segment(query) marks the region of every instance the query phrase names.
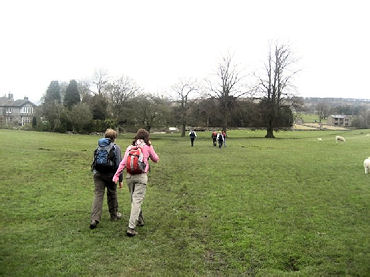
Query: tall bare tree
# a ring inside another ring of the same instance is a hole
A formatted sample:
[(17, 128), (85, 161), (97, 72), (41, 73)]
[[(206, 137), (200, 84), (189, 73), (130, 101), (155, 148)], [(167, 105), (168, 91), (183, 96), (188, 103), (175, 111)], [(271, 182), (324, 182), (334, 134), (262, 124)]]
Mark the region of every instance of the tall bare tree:
[(138, 93), (142, 90), (136, 84), (133, 80), (126, 76), (123, 76), (118, 79), (111, 82), (106, 85), (106, 90), (109, 96), (110, 102), (112, 107), (112, 113), (114, 117), (118, 123), (127, 119), (128, 115), (127, 103), (131, 99)]
[(81, 101), (81, 102), (85, 102), (88, 101), (89, 98), (90, 100), (91, 94), (90, 86), (91, 84), (89, 80), (79, 80), (78, 85), (78, 89), (80, 93)]
[(182, 128), (181, 135), (183, 137), (185, 136), (185, 132), (187, 121), (187, 115), (189, 107), (189, 99), (191, 95), (198, 91), (199, 86), (196, 82), (195, 80), (192, 80), (188, 79), (190, 80), (181, 80), (173, 86), (172, 90), (176, 93), (176, 97), (180, 105), (180, 110), (181, 124)]
[(224, 57), (218, 66), (217, 73), (217, 77), (218, 81), (214, 87), (210, 82), (210, 88), (212, 93), (219, 101), (221, 112), (223, 115), (223, 129), (226, 130), (231, 117), (231, 111), (234, 103), (237, 98), (245, 93), (240, 90), (239, 87), (241, 80), (240, 71), (237, 67), (232, 61), (232, 57), (229, 55)]
[(328, 105), (324, 103), (321, 102), (316, 105), (316, 110), (319, 118), (319, 122), (321, 125), (322, 120), (327, 118), (330, 114), (330, 110)]
[(262, 103), (264, 117), (267, 130), (266, 138), (274, 138), (274, 129), (279, 127), (279, 121), (282, 111), (283, 106), (287, 104), (286, 100), (290, 96), (289, 92), (289, 88), (292, 87), (291, 81), (293, 76), (295, 75), (297, 71), (292, 71), (291, 68), (295, 62), (292, 58), (291, 52), (288, 46), (276, 44), (269, 52), (267, 63), (265, 65), (265, 71), (264, 76), (259, 78), (259, 88), (263, 95), (261, 105)]
[(108, 72), (107, 71), (103, 69), (100, 69), (95, 71), (92, 83), (95, 87), (93, 90), (94, 93), (100, 95), (101, 95), (104, 93), (105, 89), (108, 84), (109, 80)]

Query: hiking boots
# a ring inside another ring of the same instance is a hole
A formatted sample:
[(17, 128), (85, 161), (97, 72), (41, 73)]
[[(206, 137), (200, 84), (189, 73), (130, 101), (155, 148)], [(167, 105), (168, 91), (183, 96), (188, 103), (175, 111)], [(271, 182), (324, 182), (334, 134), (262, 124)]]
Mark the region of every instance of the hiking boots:
[(141, 226), (140, 227), (144, 226), (144, 221), (143, 217), (142, 212), (140, 212), (137, 222), (137, 226)]
[(111, 220), (114, 221), (120, 220), (122, 218), (122, 214), (118, 212), (117, 213), (115, 216), (111, 216)]
[(95, 229), (97, 226), (99, 222), (100, 221), (94, 220), (92, 220), (90, 224), (90, 229)]
[(135, 229), (128, 227), (126, 232), (127, 236), (132, 237), (138, 234), (136, 230), (135, 232)]

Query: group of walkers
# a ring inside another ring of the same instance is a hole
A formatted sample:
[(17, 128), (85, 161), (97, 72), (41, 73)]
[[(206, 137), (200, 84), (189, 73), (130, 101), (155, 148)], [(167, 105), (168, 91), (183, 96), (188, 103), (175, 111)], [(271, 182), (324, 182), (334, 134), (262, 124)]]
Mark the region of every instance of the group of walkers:
[(131, 211), (126, 234), (131, 237), (137, 234), (136, 226), (144, 226), (144, 219), (141, 207), (146, 193), (146, 186), (148, 181), (149, 159), (157, 163), (159, 159), (149, 139), (149, 132), (144, 129), (139, 129), (136, 134), (131, 145), (128, 146), (122, 160), (120, 147), (114, 142), (117, 137), (117, 132), (112, 129), (107, 129), (104, 138), (99, 139), (98, 143), (98, 147), (94, 152), (94, 158), (92, 168), (94, 174), (95, 194), (92, 206), (91, 216), (90, 229), (95, 229), (101, 220), (102, 214), (102, 210), (105, 187), (107, 190), (107, 202), (111, 220), (115, 221), (122, 219), (122, 214), (118, 212), (117, 189), (117, 183), (122, 189), (123, 171), (126, 167), (126, 180), (131, 199)]
[(213, 146), (216, 146), (218, 142), (219, 149), (220, 148), (223, 146), (226, 147), (226, 140), (227, 134), (226, 136), (226, 131), (222, 130), (224, 131), (219, 132), (213, 131), (211, 135), (213, 143)]
[[(154, 149), (149, 138), (149, 132), (144, 129), (139, 129), (136, 134), (131, 144), (127, 147), (123, 158), (121, 158), (121, 149), (115, 142), (118, 133), (112, 129), (107, 129), (103, 138), (98, 140), (98, 146), (94, 152), (94, 157), (92, 165), (93, 177), (95, 187), (93, 204), (92, 202), (90, 229), (95, 229), (101, 220), (102, 216), (103, 200), (106, 189), (108, 208), (111, 220), (116, 221), (121, 219), (122, 215), (118, 210), (117, 189), (117, 185), (122, 189), (123, 174), (123, 170), (126, 169), (126, 180), (131, 199), (131, 209), (126, 234), (131, 237), (138, 234), (136, 226), (144, 226), (144, 219), (142, 209), (142, 204), (144, 200), (146, 192), (146, 186), (148, 181), (149, 161), (158, 162), (159, 158)], [(219, 148), (226, 145), (226, 131), (218, 132), (215, 131), (211, 134), (214, 147), (218, 141)], [(195, 131), (191, 130), (189, 134), (192, 148), (197, 135)]]
[[(227, 138), (226, 132), (227, 131), (223, 130), (218, 132), (214, 131), (212, 132), (211, 136), (213, 144), (213, 146), (217, 146), (217, 142), (220, 149), (222, 146), (226, 147), (226, 136)], [(196, 132), (193, 130), (192, 129), (189, 133), (191, 144), (192, 148), (194, 145), (194, 141), (197, 136)]]

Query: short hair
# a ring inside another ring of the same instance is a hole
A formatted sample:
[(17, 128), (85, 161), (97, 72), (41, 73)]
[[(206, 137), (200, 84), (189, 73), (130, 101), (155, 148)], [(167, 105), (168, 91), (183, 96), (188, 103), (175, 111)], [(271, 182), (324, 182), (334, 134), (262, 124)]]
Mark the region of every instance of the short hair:
[(117, 132), (115, 130), (108, 128), (105, 132), (105, 138), (108, 138), (112, 140), (113, 142), (117, 137)]

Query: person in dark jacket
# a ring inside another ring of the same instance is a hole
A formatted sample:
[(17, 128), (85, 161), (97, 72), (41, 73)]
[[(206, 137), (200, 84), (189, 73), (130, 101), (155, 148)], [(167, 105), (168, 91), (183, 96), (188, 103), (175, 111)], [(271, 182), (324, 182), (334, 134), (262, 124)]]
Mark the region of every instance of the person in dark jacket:
[[(121, 161), (121, 150), (119, 146), (114, 143), (114, 142), (117, 137), (117, 132), (112, 129), (107, 129), (104, 138), (99, 139), (97, 149), (94, 153), (94, 159), (92, 167), (95, 187), (95, 194), (92, 206), (91, 216), (90, 229), (96, 228), (101, 219), (104, 194), (106, 187), (107, 191), (107, 202), (111, 220), (115, 221), (121, 219), (122, 215), (118, 212), (117, 189), (117, 184), (112, 181), (112, 179)], [(102, 149), (109, 149), (113, 148), (113, 155), (108, 155), (109, 157), (110, 164), (104, 167), (98, 164), (96, 154), (99, 148)], [(122, 175), (119, 176), (119, 184), (122, 188)]]
[(217, 132), (215, 131), (213, 131), (211, 137), (212, 137), (213, 145), (214, 146), (216, 146), (217, 134)]
[(220, 131), (217, 135), (217, 139), (219, 146), (219, 148), (221, 148), (223, 144), (224, 140), (224, 138), (221, 132)]
[(191, 141), (191, 145), (193, 148), (194, 142), (194, 141), (197, 136), (196, 132), (193, 130), (192, 129), (189, 133), (189, 136)]

